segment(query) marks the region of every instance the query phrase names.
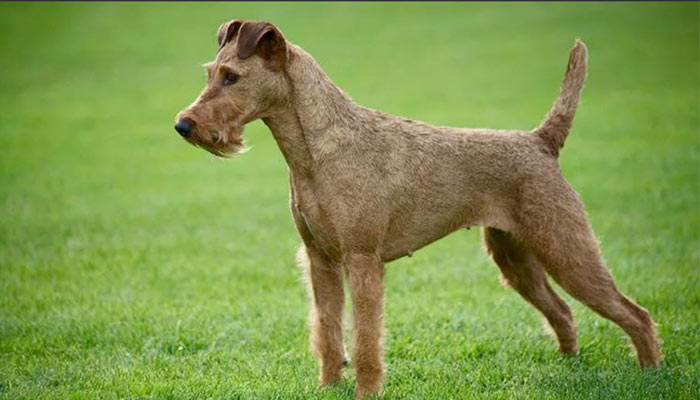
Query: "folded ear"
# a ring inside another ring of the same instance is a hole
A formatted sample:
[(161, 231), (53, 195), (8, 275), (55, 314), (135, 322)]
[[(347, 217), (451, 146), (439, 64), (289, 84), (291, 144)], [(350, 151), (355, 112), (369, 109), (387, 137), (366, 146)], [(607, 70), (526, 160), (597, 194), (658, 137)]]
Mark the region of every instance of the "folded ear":
[(217, 41), (220, 49), (233, 38), (240, 28), (244, 21), (238, 20), (232, 20), (225, 23), (220, 26), (217, 33)]
[(270, 62), (272, 66), (282, 68), (286, 60), (286, 41), (280, 31), (272, 24), (265, 22), (246, 22), (242, 24), (238, 33), (237, 52), (238, 59), (246, 59), (255, 53), (265, 60)]

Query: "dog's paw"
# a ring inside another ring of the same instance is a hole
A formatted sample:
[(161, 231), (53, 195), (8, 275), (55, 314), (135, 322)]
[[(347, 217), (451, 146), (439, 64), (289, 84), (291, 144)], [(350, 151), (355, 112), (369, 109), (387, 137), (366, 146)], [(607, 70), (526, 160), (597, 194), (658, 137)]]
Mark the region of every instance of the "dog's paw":
[(355, 393), (355, 397), (357, 400), (374, 398), (378, 397), (381, 391), (381, 387), (371, 388), (364, 388), (360, 386), (359, 385), (356, 389)]

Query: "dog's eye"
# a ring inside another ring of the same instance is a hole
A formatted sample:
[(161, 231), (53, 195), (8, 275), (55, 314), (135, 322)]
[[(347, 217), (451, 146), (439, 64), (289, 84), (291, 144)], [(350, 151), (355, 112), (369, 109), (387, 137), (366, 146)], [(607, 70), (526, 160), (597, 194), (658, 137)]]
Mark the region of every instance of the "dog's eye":
[(223, 76), (222, 83), (225, 86), (231, 85), (237, 81), (239, 77), (238, 75), (232, 72), (225, 72)]

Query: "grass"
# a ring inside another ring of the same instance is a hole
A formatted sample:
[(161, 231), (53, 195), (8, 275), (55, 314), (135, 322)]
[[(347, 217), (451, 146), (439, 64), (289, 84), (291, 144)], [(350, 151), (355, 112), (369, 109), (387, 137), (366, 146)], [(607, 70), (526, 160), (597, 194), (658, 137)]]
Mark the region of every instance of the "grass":
[(298, 240), (288, 211), (286, 166), (264, 125), (254, 122), (246, 134), (253, 151), (225, 162), (187, 145), (172, 131), (173, 116), (196, 96), (205, 81), (199, 64), (214, 57), (216, 26), (231, 18), (268, 19), (278, 24), (287, 37), (313, 54), (332, 78), (360, 103), (382, 110), (444, 125), (525, 128), (536, 126), (554, 99), (574, 37), (584, 38), (590, 49), (590, 75), (574, 128), (561, 157), (562, 169), (584, 199), (607, 259), (621, 289), (652, 312), (664, 343), (665, 361), (658, 370), (639, 372), (624, 333), (567, 296), (579, 327), (581, 355), (564, 359), (541, 327), (537, 313), (512, 291), (501, 288), (496, 267), (484, 256), (476, 230), (460, 232), (389, 266), (386, 281), (386, 360), (389, 368), (383, 397), (414, 399), (579, 399), (697, 399), (700, 395), (700, 273), (699, 4), (519, 4), (289, 4), (0, 4), (0, 398), (15, 399), (295, 399), (348, 399), (353, 395), (352, 370), (341, 384), (322, 392), (316, 388), (316, 366), (307, 346), (307, 299), (293, 256)]

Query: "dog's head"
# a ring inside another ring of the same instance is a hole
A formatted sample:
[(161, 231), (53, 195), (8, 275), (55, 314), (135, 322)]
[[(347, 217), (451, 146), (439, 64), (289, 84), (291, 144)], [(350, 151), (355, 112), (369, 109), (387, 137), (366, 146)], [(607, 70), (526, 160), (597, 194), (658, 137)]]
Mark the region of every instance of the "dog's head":
[(241, 150), (243, 146), (242, 132), (245, 124), (260, 118), (267, 117), (288, 98), (290, 87), (284, 75), (284, 71), (288, 56), (288, 46), (281, 32), (271, 23), (233, 20), (219, 26), (217, 37), (219, 49), (215, 60), (204, 65), (207, 75), (206, 86), (197, 99), (188, 107), (177, 115), (175, 129), (185, 140), (218, 156), (225, 156), (233, 154)]

